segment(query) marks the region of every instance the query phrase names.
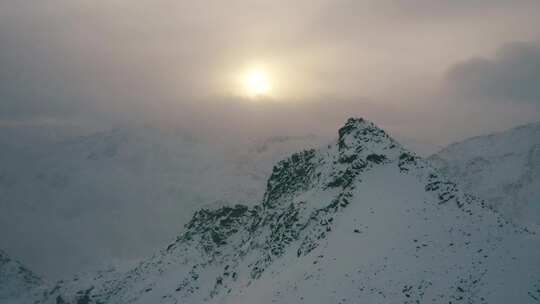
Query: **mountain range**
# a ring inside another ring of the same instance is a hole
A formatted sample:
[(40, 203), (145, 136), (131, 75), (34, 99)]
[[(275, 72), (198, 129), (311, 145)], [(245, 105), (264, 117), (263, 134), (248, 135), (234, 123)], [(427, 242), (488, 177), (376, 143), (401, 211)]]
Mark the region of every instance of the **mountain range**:
[(540, 238), (536, 232), (514, 221), (461, 184), (454, 181), (456, 175), (448, 174), (440, 159), (448, 154), (441, 152), (438, 158), (424, 159), (407, 150), (383, 130), (363, 119), (350, 119), (339, 130), (337, 139), (325, 146), (296, 153), (276, 164), (268, 178), (264, 195), (260, 201), (246, 204), (235, 203), (201, 209), (195, 213), (175, 240), (150, 257), (127, 269), (112, 268), (52, 284), (41, 284), (38, 291), (22, 296), (38, 303), (337, 303), (538, 303), (540, 299)]

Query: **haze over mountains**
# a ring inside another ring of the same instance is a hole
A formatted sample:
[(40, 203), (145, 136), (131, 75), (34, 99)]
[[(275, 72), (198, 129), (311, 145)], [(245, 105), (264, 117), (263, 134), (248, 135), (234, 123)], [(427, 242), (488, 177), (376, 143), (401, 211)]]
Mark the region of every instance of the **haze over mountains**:
[(257, 201), (263, 195), (265, 180), (276, 162), (290, 153), (321, 144), (321, 139), (314, 135), (272, 137), (260, 140), (252, 139), (240, 144), (227, 143), (228, 138), (212, 139), (192, 136), (182, 130), (131, 126), (81, 135), (79, 130), (73, 130), (67, 127), (49, 128), (19, 128), (5, 129), (0, 134), (3, 149), (0, 152), (0, 205), (4, 212), (0, 213), (0, 247), (26, 261), (35, 271), (56, 278), (113, 263), (122, 262), (140, 258), (150, 254), (173, 237), (189, 219), (195, 210), (204, 206)]
[(539, 303), (540, 165), (540, 0), (294, 0), (230, 0), (0, 1), (0, 304), (70, 304), (329, 303)]
[[(2, 128), (0, 159), (3, 165), (0, 169), (0, 205), (5, 212), (0, 213), (1, 248), (21, 259), (33, 270), (50, 278), (68, 277), (77, 272), (99, 268), (111, 264), (130, 263), (150, 254), (174, 236), (189, 219), (194, 211), (204, 206), (240, 203), (251, 204), (260, 199), (264, 192), (264, 182), (269, 175), (274, 164), (291, 153), (319, 146), (330, 140), (325, 135), (276, 136), (262, 139), (252, 138), (240, 143), (227, 137), (220, 138), (207, 138), (195, 136), (181, 128), (161, 128), (149, 126), (125, 126), (110, 130), (96, 131), (69, 126), (21, 127)], [(507, 216), (533, 229), (529, 223), (539, 220), (537, 198), (538, 171), (535, 165), (535, 148), (540, 142), (537, 124), (531, 124), (501, 133), (469, 140), (453, 145), (430, 157), (431, 162), (456, 182), (462, 182), (465, 189), (484, 198)], [(406, 138), (405, 144), (414, 151), (425, 147)]]
[(46, 303), (250, 303), (353, 303), (357, 301), (395, 303), (439, 302), (444, 303), (536, 303), (540, 297), (540, 241), (534, 232), (513, 223), (493, 210), (488, 203), (469, 194), (426, 161), (410, 152), (376, 126), (362, 119), (350, 119), (339, 131), (338, 140), (319, 149), (300, 152), (278, 163), (269, 177), (263, 199), (243, 205), (234, 203), (220, 208), (203, 209), (194, 215), (176, 240), (130, 270), (113, 269), (42, 287), (43, 294), (28, 294), (26, 298)]

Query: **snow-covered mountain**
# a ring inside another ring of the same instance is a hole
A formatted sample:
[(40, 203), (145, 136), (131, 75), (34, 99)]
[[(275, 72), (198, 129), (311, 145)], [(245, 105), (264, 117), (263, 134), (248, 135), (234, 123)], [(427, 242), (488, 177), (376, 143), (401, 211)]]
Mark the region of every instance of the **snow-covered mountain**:
[(511, 219), (538, 231), (540, 226), (540, 123), (534, 123), (515, 128), (504, 132), (483, 136), (476, 137), (450, 145), (438, 153), (430, 157), (431, 162), (451, 179), (461, 184), (465, 191), (478, 195), (484, 199), (491, 205)]
[(43, 303), (341, 303), (537, 303), (540, 299), (540, 236), (506, 220), (482, 201), (464, 192), (425, 160), (408, 151), (375, 125), (362, 119), (350, 119), (339, 131), (339, 138), (330, 145), (297, 153), (277, 164), (268, 180), (264, 197), (260, 203), (249, 206), (237, 204), (214, 209), (204, 209), (197, 211), (177, 239), (165, 248), (128, 271), (111, 271), (59, 283), (37, 300)]
[(241, 145), (228, 138), (202, 138), (182, 129), (151, 126), (129, 126), (81, 135), (82, 131), (70, 127), (51, 127), (17, 127), (0, 129), (0, 247), (15, 255), (38, 273), (58, 277), (107, 264), (144, 257), (165, 244), (187, 223), (195, 210), (202, 207), (241, 202), (246, 203), (259, 201), (264, 192), (264, 182), (271, 172), (273, 164), (287, 155), (318, 143), (321, 139), (314, 135), (245, 140)]
[(10, 258), (4, 251), (0, 250), (0, 303), (20, 304), (31, 303), (33, 298), (37, 298), (41, 296), (40, 292), (44, 284), (41, 278), (28, 269), (19, 262)]

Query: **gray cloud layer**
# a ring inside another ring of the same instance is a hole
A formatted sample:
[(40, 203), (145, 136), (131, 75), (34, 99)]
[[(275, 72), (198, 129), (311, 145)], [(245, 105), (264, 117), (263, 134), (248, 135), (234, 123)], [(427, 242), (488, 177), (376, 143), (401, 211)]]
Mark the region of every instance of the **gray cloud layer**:
[(493, 59), (479, 58), (474, 58), (458, 64), (450, 69), (447, 74), (447, 80), (450, 87), (458, 92), (470, 97), (494, 101), (513, 102), (523, 102), (540, 104), (540, 42), (533, 43), (518, 42), (505, 45), (498, 51)]
[[(483, 55), (509, 40), (540, 40), (540, 5), (538, 1), (430, 1), (426, 0), (404, 1), (387, 0), (379, 1), (273, 1), (167, 1), (123, 1), (86, 3), (81, 1), (52, 0), (47, 3), (0, 1), (0, 119), (7, 119), (83, 115), (124, 115), (128, 112), (148, 113), (148, 109), (158, 111), (171, 105), (190, 105), (231, 95), (229, 85), (223, 78), (251, 60), (271, 62), (282, 70), (284, 99), (308, 100), (330, 95), (338, 99), (377, 98), (381, 95), (389, 97), (403, 95), (403, 90), (433, 85), (433, 80), (454, 63), (476, 55)], [(490, 69), (504, 70), (511, 64), (513, 70), (528, 76), (522, 68), (530, 68), (526, 62), (536, 60), (533, 47), (520, 46), (517, 54), (498, 55), (491, 63), (476, 60), (453, 70), (450, 77), (461, 89), (475, 82), (485, 90), (500, 89), (500, 82), (522, 80), (507, 76), (496, 79), (478, 81)], [(467, 82), (469, 78), (474, 78), (470, 84), (457, 84)]]

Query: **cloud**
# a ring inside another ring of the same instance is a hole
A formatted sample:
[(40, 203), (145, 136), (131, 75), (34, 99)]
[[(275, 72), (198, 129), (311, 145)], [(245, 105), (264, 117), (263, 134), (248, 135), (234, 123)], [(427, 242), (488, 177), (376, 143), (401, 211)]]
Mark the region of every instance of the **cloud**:
[[(475, 54), (487, 54), (505, 42), (515, 40), (532, 41), (540, 39), (540, 2), (536, 0), (303, 0), (213, 1), (138, 0), (92, 1), (55, 0), (43, 1), (0, 1), (0, 134), (14, 135), (20, 145), (19, 128), (39, 129), (39, 137), (60, 134), (67, 128), (70, 134), (88, 134), (90, 129), (108, 129), (113, 125), (155, 123), (177, 127), (197, 137), (224, 137), (230, 146), (241, 147), (244, 140), (276, 135), (301, 135), (311, 133), (332, 136), (347, 117), (360, 116), (370, 119), (400, 138), (440, 145), (469, 136), (498, 130), (540, 118), (538, 103), (538, 43), (509, 44), (492, 58), (484, 57), (454, 64)], [(247, 100), (230, 93), (230, 78), (252, 62), (261, 61), (276, 70), (276, 85), (284, 94), (262, 101)], [(445, 70), (444, 92), (435, 90)], [(34, 256), (33, 263), (44, 263), (42, 256)], [(29, 145), (39, 143), (34, 136), (29, 136)], [(11, 242), (0, 239), (0, 247), (7, 247)], [(483, 98), (486, 102), (457, 102)]]
[(213, 1), (125, 1), (87, 3), (79, 1), (53, 0), (46, 3), (0, 1), (0, 119), (82, 115), (95, 112), (124, 114), (149, 107), (159, 108), (166, 101), (187, 104), (208, 96), (223, 94), (228, 83), (222, 83), (222, 74), (233, 73), (248, 60), (266, 60), (280, 67), (284, 85), (290, 86), (288, 96), (317, 97), (324, 94), (353, 99), (395, 89), (396, 85), (408, 84), (414, 79), (432, 78), (458, 59), (477, 53), (510, 39), (539, 39), (540, 3), (530, 0), (509, 2), (501, 0), (489, 1), (371, 0), (300, 0), (292, 5), (286, 0), (262, 1), (235, 0), (224, 3)]
[(455, 65), (446, 72), (446, 84), (448, 89), (461, 96), (479, 100), (499, 102), (515, 102), (536, 104), (540, 105), (540, 42), (513, 42), (505, 45), (499, 49), (493, 58), (473, 58)]

